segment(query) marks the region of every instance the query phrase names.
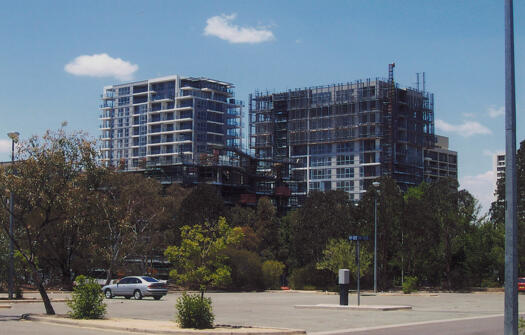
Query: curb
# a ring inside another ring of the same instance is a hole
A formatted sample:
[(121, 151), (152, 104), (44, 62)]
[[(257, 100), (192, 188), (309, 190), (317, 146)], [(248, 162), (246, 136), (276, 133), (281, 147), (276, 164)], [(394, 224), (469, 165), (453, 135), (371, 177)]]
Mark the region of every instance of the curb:
[(7, 309), (13, 307), (10, 305), (0, 304), (0, 309)]
[[(0, 300), (0, 302), (5, 303), (10, 303), (8, 304), (17, 303), (43, 303), (43, 300), (39, 299), (15, 299), (11, 300)], [(70, 299), (50, 299), (51, 302), (65, 302), (70, 301)]]
[[(44, 322), (70, 326), (117, 330), (121, 331), (136, 332), (154, 334), (198, 335), (306, 335), (306, 330), (274, 328), (267, 328), (233, 327), (231, 328), (227, 327), (203, 330), (191, 329), (182, 329), (178, 328), (172, 329), (154, 329), (155, 325), (159, 326), (166, 325), (166, 321), (127, 319), (118, 319), (119, 322), (125, 323), (121, 325), (110, 324), (112, 321), (117, 323), (117, 319), (88, 320), (75, 320), (57, 316), (47, 316), (26, 314), (24, 319), (36, 322)], [(154, 327), (128, 325), (125, 324), (127, 322), (133, 324), (141, 321)]]
[(359, 305), (361, 306), (353, 305), (348, 305), (344, 306), (335, 304), (318, 304), (316, 305), (295, 305), (294, 308), (297, 309), (321, 309), (344, 310), (352, 310), (375, 311), (385, 311), (408, 310), (412, 310), (411, 306), (394, 305), (390, 306), (386, 305)]

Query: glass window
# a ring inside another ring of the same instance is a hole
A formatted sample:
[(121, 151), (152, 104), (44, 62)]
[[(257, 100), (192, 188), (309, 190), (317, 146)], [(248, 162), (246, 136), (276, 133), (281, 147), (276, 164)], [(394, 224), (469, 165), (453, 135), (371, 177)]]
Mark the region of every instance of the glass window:
[(130, 87), (121, 87), (120, 89), (119, 87), (118, 94), (121, 95), (126, 95), (130, 94)]
[(338, 155), (337, 158), (337, 165), (349, 165), (354, 164), (353, 155)]
[(353, 181), (338, 181), (336, 184), (336, 186), (337, 190), (341, 190), (349, 193), (353, 191), (354, 187), (354, 185)]
[(131, 279), (133, 278), (125, 278), (121, 279), (118, 283), (119, 284), (127, 284), (131, 283)]
[(354, 173), (353, 168), (338, 168), (336, 172), (337, 179), (338, 178), (352, 178), (354, 177)]
[(331, 164), (331, 157), (312, 157), (310, 160), (310, 166), (314, 167), (315, 166), (330, 166)]
[(330, 170), (328, 169), (313, 169), (315, 170), (310, 170), (310, 178), (313, 179), (321, 179), (330, 178), (330, 173), (329, 175)]
[(337, 143), (336, 147), (337, 153), (349, 152), (353, 152), (353, 142), (346, 142), (344, 143)]
[(146, 276), (143, 276), (142, 279), (148, 282), (157, 282), (159, 281), (154, 278)]
[(118, 101), (118, 105), (125, 105), (129, 104), (129, 97), (121, 97), (123, 98), (119, 98)]
[(310, 191), (316, 191), (320, 190), (320, 182), (311, 182), (310, 185)]

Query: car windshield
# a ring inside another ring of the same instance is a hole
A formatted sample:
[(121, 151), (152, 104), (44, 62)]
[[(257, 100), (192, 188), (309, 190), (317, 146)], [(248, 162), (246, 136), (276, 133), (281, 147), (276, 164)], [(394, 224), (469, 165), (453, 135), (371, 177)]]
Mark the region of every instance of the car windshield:
[(148, 282), (157, 282), (159, 281), (154, 278), (146, 276), (142, 276), (144, 277), (140, 277), (144, 280)]

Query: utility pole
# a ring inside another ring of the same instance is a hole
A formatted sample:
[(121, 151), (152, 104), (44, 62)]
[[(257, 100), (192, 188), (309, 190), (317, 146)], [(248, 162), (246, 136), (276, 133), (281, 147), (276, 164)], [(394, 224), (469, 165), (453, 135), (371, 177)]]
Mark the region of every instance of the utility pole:
[(379, 192), (378, 187), (379, 189), (380, 183), (376, 181), (372, 183), (375, 188), (376, 188), (376, 192), (374, 196), (374, 293), (377, 293), (377, 196)]
[(506, 147), (505, 162), (506, 166), (505, 177), (505, 291), (504, 314), (504, 335), (518, 335), (518, 304), (517, 279), (518, 275), (517, 256), (517, 185), (516, 162), (516, 122), (515, 99), (515, 83), (514, 50), (513, 7), (513, 0), (505, 0), (505, 127)]
[[(9, 211), (10, 211), (9, 224), (9, 260), (8, 283), (8, 298), (13, 300), (13, 296), (14, 288), (13, 290), (14, 278), (14, 260), (13, 235), (14, 217), (13, 213), (14, 209), (14, 195), (13, 190), (10, 190)], [(11, 159), (11, 170), (14, 175), (14, 144), (18, 141), (19, 133), (17, 132), (9, 132), (8, 135), (12, 142)]]

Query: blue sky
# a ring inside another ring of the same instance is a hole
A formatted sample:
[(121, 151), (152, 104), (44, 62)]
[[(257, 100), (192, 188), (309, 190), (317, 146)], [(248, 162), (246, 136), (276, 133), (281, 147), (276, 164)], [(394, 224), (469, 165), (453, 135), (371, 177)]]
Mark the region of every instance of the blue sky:
[[(23, 138), (59, 127), (62, 121), (68, 121), (68, 128), (86, 130), (90, 135), (98, 136), (99, 97), (103, 87), (130, 79), (137, 80), (173, 74), (210, 77), (235, 83), (237, 98), (246, 101), (250, 92), (267, 89), (276, 90), (351, 81), (371, 77), (387, 77), (388, 63), (396, 62), (395, 79), (402, 85), (415, 86), (416, 72), (426, 72), (426, 88), (435, 94), (436, 133), (449, 136), (451, 149), (458, 151), (460, 184), (471, 192), (487, 207), (493, 194), (492, 153), (504, 150), (504, 60), (503, 1), (386, 1), (349, 1), (7, 1), (0, 12), (0, 114), (0, 160), (9, 160), (7, 132), (17, 129)], [(516, 70), (518, 125), (518, 141), (525, 139), (521, 95), (525, 86), (525, 68), (522, 64), (525, 2), (515, 1)]]

